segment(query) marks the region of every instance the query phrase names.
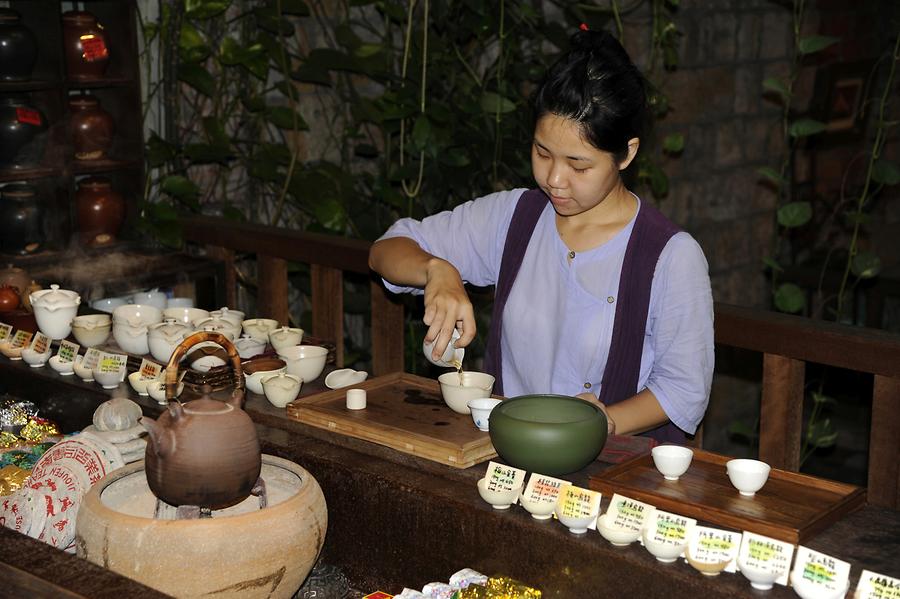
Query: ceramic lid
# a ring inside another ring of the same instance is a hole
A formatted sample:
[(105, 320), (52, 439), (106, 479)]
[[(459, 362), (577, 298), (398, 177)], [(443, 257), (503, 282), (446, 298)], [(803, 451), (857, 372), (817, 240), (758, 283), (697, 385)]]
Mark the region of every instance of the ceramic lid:
[(159, 337), (168, 340), (178, 340), (186, 334), (193, 332), (192, 328), (184, 324), (178, 323), (175, 319), (168, 318), (164, 322), (152, 324), (148, 328), (149, 332), (148, 335), (151, 339)]
[(74, 291), (60, 289), (58, 284), (52, 284), (50, 290), (45, 290), (37, 291), (31, 294), (31, 300), (32, 306), (53, 308), (72, 307), (79, 305), (81, 299), (78, 293)]

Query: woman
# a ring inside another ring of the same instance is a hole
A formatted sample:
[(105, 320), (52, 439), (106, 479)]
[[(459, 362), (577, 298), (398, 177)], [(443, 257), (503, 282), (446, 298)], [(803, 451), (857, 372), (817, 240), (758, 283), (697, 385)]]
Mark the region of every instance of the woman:
[(383, 276), (390, 290), (424, 293), (426, 341), (434, 341), (434, 357), (441, 356), (455, 327), (462, 333), (456, 345), (464, 348), (476, 335), (474, 313), (463, 284), (496, 285), (494, 310), (484, 367), (498, 378), (494, 391), (510, 397), (527, 393), (555, 393), (578, 396), (600, 404), (608, 416), (610, 431), (621, 434), (645, 433), (659, 440), (681, 442), (696, 430), (707, 406), (713, 366), (713, 311), (707, 263), (697, 242), (626, 188), (620, 174), (636, 158), (646, 107), (643, 79), (617, 40), (607, 33), (582, 30), (572, 37), (571, 49), (550, 68), (533, 99), (535, 126), (530, 158), (537, 189), (497, 192), (420, 221), (400, 219), (372, 246), (369, 265)]

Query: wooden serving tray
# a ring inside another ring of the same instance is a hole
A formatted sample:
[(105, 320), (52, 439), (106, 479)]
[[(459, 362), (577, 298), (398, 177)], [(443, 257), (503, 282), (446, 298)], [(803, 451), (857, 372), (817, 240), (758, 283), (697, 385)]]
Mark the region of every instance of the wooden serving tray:
[(387, 446), (404, 453), (421, 457), (458, 468), (466, 468), (497, 456), (488, 434), (477, 429), (470, 416), (453, 412), (442, 399), (438, 381), (406, 373), (399, 372), (367, 380), (353, 387), (367, 390), (367, 407), (363, 410), (353, 411), (346, 408), (346, 388), (328, 391), (300, 398), (287, 405), (286, 412), (289, 418), (320, 428)]
[(657, 471), (648, 453), (592, 476), (589, 482), (589, 487), (610, 496), (615, 492), (653, 505), (661, 509), (729, 528), (749, 531), (796, 544), (803, 543), (816, 533), (865, 503), (865, 488), (773, 468), (764, 487), (751, 498), (742, 496), (732, 485), (726, 473), (726, 462), (732, 458), (694, 448), (694, 454), (689, 470), (676, 481), (668, 481)]

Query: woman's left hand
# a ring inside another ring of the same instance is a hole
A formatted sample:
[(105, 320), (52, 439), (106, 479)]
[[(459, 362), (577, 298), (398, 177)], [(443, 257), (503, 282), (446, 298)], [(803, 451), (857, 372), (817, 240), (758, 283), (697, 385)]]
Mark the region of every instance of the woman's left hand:
[(608, 434), (610, 435), (615, 434), (616, 428), (615, 422), (611, 417), (606, 406), (592, 393), (588, 392), (576, 394), (576, 397), (585, 400), (598, 406), (605, 415), (607, 419), (608, 427)]

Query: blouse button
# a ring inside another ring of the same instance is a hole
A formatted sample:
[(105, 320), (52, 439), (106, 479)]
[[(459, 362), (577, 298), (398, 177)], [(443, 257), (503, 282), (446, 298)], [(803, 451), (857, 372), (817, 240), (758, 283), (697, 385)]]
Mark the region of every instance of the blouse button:
[(576, 254), (574, 251), (570, 251), (568, 254), (568, 258), (571, 260), (575, 258)]
[(586, 389), (590, 389), (592, 386), (590, 382), (585, 382), (584, 384), (584, 388)]
[(611, 304), (615, 301), (613, 296), (609, 296), (607, 297), (607, 301), (610, 305)]

